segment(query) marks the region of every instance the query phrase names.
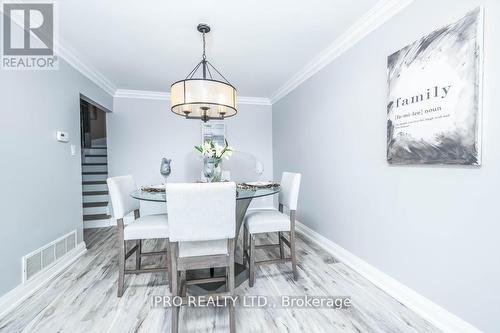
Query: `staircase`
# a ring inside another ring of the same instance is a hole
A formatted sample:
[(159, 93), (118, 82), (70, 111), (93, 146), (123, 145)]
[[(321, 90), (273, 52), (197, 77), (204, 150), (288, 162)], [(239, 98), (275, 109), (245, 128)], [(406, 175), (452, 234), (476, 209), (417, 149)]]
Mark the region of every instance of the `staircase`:
[(106, 182), (108, 170), (107, 167), (107, 151), (106, 147), (94, 147), (92, 148), (82, 148), (82, 185), (83, 207), (83, 214), (84, 228), (88, 228), (106, 226), (110, 225), (109, 204), (109, 199), (108, 190)]

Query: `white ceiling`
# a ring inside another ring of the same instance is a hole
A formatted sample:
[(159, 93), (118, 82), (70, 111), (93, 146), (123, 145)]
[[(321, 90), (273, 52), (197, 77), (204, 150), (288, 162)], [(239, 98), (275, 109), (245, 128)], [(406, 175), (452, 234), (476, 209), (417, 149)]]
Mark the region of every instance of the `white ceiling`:
[(201, 58), (201, 36), (196, 30), (197, 23), (203, 22), (212, 26), (212, 32), (207, 35), (207, 57), (237, 88), (240, 96), (269, 97), (297, 72), (341, 35), (376, 4), (378, 0), (255, 0), (251, 1), (219, 0), (152, 0), (148, 1), (128, 0), (113, 1), (93, 0), (60, 0), (58, 4), (59, 32), (61, 44), (108, 79), (116, 88), (168, 92), (172, 82), (184, 78)]

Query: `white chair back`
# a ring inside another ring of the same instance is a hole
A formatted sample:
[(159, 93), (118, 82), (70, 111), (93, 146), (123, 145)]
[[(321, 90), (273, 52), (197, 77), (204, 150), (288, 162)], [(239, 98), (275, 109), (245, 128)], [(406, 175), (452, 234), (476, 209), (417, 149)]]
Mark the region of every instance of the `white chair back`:
[(281, 187), (279, 195), (279, 203), (287, 207), (291, 210), (297, 210), (297, 205), (300, 187), (301, 178), (301, 174), (297, 173), (283, 172), (281, 182)]
[(167, 206), (167, 211), (169, 222), (169, 237), (171, 242), (186, 241), (196, 241), (230, 239), (235, 237), (236, 222), (235, 219), (236, 197), (236, 184), (233, 182), (221, 182), (219, 183), (169, 183), (166, 188)]
[(107, 179), (107, 183), (109, 192), (111, 199), (113, 209), (114, 217), (118, 219), (123, 217), (133, 211), (140, 208), (140, 205), (139, 201), (131, 197), (130, 195), (133, 191), (137, 189), (133, 178), (130, 174), (126, 176), (121, 176), (109, 178)]

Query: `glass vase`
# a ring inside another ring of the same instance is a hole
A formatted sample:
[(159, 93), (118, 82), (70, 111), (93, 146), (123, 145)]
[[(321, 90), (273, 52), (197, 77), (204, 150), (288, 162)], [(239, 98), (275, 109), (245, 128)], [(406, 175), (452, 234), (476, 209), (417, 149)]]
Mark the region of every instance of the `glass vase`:
[(209, 182), (220, 182), (221, 180), (222, 173), (221, 166), (221, 159), (206, 157), (204, 159), (204, 164), (203, 173), (208, 183)]

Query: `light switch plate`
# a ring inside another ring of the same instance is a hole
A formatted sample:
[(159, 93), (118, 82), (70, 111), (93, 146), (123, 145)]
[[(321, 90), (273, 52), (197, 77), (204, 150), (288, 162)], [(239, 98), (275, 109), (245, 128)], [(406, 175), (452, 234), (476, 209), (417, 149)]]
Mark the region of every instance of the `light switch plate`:
[(57, 131), (56, 133), (56, 137), (59, 142), (69, 142), (69, 134), (66, 132), (61, 131)]
[(71, 156), (75, 156), (76, 154), (76, 147), (75, 145), (71, 145), (70, 147), (71, 149)]

